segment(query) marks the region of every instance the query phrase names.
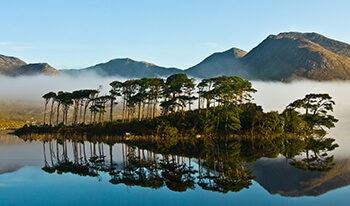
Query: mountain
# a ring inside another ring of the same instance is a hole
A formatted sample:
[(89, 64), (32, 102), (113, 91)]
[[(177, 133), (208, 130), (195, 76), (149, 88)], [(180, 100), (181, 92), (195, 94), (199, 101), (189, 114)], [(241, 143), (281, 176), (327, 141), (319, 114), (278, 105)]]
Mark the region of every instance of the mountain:
[(46, 63), (42, 63), (28, 64), (25, 62), (19, 59), (19, 58), (0, 55), (0, 73), (1, 75), (10, 76), (33, 75), (38, 74), (50, 75), (55, 74), (59, 74), (60, 72)]
[(47, 64), (27, 64), (23, 61), (17, 58), (0, 55), (0, 74), (11, 76), (39, 74), (53, 74), (62, 73), (76, 76), (88, 74), (98, 75), (103, 77), (114, 76), (129, 78), (156, 77), (165, 77), (177, 73), (185, 73), (192, 77), (207, 78), (224, 75), (232, 76), (236, 75), (249, 80), (280, 81), (287, 81), (307, 79), (320, 81), (343, 80), (350, 80), (350, 45), (342, 42), (331, 39), (316, 33), (287, 32), (269, 36), (248, 53), (238, 48), (232, 48), (226, 51), (214, 53), (196, 65), (185, 70), (181, 70), (176, 68), (167, 68), (141, 61), (137, 61), (127, 58), (110, 60), (109, 62), (95, 65), (87, 68), (74, 70), (64, 70), (58, 71)]
[[(208, 78), (223, 75), (235, 75), (250, 80), (283, 81), (290, 81), (296, 79), (308, 79), (320, 81), (339, 80), (350, 80), (350, 45), (345, 43), (330, 39), (317, 33), (309, 33), (289, 32), (269, 36), (257, 46), (247, 53), (234, 48), (224, 52), (214, 54), (195, 66), (184, 71), (193, 77)], [(241, 51), (238, 55), (232, 55), (236, 50)]]
[(290, 165), (284, 158), (272, 159), (263, 158), (253, 164), (251, 168), (253, 173), (257, 177), (256, 181), (270, 193), (273, 194), (279, 194), (283, 196), (297, 197), (302, 196), (317, 196), (332, 190), (350, 185), (350, 159), (336, 159), (333, 169), (328, 172), (309, 172), (299, 169), (297, 169)]
[(237, 71), (245, 66), (241, 63), (240, 59), (245, 56), (247, 52), (237, 48), (232, 48), (226, 51), (215, 53), (208, 57), (198, 64), (184, 71), (188, 74), (188, 75), (201, 78), (206, 78), (214, 76), (229, 75), (233, 75), (240, 76), (244, 75), (244, 70), (241, 70), (242, 74), (237, 74)]
[(10, 57), (2, 55), (0, 55), (0, 74), (8, 76), (15, 76), (16, 74), (16, 70), (22, 66), (27, 64), (25, 62), (15, 57)]
[(277, 36), (289, 38), (299, 39), (303, 38), (313, 42), (332, 52), (337, 54), (343, 56), (350, 58), (350, 45), (342, 42), (330, 39), (322, 35), (315, 33), (308, 33), (292, 32), (289, 32), (285, 33), (281, 33)]
[(350, 46), (344, 43), (329, 39), (321, 35), (314, 33), (300, 33), (293, 32), (289, 33), (282, 33), (276, 36), (272, 34), (261, 43), (242, 58), (243, 63), (246, 67), (246, 71), (250, 74), (252, 79), (286, 81), (296, 79), (309, 79), (321, 81), (334, 80), (350, 80), (350, 60), (349, 56), (350, 52)]
[(46, 63), (37, 63), (33, 64), (29, 64), (21, 66), (18, 70), (21, 75), (27, 75), (42, 74), (46, 75), (59, 74), (60, 72), (48, 64)]
[(173, 74), (182, 72), (182, 70), (174, 68), (168, 68), (162, 67), (152, 64), (145, 62), (136, 61), (129, 58), (124, 58), (122, 59), (113, 59), (106, 63), (97, 64), (97, 65), (83, 69), (77, 70), (68, 70), (64, 71), (65, 74), (74, 75), (81, 75), (90, 73), (105, 77), (110, 76), (118, 76), (128, 78), (156, 77), (163, 76), (161, 77), (166, 77)]

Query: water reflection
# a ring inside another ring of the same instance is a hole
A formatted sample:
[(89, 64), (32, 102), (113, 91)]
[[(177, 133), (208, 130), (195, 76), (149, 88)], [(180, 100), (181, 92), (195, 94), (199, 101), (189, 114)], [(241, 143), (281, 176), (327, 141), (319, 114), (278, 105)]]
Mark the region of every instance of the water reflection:
[(334, 157), (328, 153), (338, 147), (333, 138), (308, 138), (303, 140), (299, 138), (284, 138), (280, 137), (268, 138), (230, 138), (226, 137), (213, 139), (187, 139), (155, 140), (149, 137), (137, 136), (126, 137), (106, 136), (91, 136), (83, 135), (79, 136), (55, 135), (51, 134), (39, 135), (31, 135), (20, 137), (27, 142), (41, 140), (44, 160), (43, 170), (48, 173), (70, 173), (82, 176), (89, 176), (101, 180), (102, 173), (108, 174), (110, 183), (145, 187), (156, 189), (165, 187), (173, 191), (182, 192), (199, 187), (203, 189), (222, 193), (237, 192), (252, 185), (252, 180), (257, 178), (258, 182), (264, 182), (258, 174), (263, 174), (263, 170), (257, 170), (257, 166), (251, 166), (261, 164), (261, 158), (275, 158), (279, 156), (294, 170), (306, 174), (311, 173), (305, 171), (315, 171), (322, 172), (331, 170), (334, 165)]

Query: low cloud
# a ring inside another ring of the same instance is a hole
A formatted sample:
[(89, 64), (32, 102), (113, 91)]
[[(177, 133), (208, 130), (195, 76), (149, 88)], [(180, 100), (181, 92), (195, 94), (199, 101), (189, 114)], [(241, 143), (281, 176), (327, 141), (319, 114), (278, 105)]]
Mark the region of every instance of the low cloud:
[(115, 78), (104, 78), (91, 75), (87, 75), (82, 77), (78, 77), (62, 75), (52, 76), (32, 76), (18, 77), (14, 78), (10, 77), (0, 76), (0, 98), (3, 100), (17, 100), (15, 99), (29, 101), (31, 102), (42, 101), (42, 95), (50, 91), (58, 92), (59, 91), (72, 91), (82, 89), (98, 89), (100, 84), (102, 87), (102, 94), (108, 93), (110, 89), (109, 83), (117, 79)]

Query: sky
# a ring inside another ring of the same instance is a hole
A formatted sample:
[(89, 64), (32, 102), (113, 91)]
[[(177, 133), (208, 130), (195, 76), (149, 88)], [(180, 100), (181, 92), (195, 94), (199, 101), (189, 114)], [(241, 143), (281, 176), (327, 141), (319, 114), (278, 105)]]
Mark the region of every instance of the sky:
[(171, 1), (157, 0), (94, 0), (0, 0), (0, 29), (0, 54), (17, 57), (28, 63), (46, 62), (57, 69), (68, 69), (83, 68), (114, 59), (127, 57), (139, 61), (144, 61), (166, 67), (174, 67), (185, 69), (195, 65), (214, 52), (221, 52), (234, 47), (249, 51), (256, 46), (269, 35), (292, 31), (305, 32), (315, 32), (340, 41), (350, 43), (350, 1), (346, 0), (248, 0), (244, 1), (226, 0), (215, 0), (210, 1), (202, 0)]

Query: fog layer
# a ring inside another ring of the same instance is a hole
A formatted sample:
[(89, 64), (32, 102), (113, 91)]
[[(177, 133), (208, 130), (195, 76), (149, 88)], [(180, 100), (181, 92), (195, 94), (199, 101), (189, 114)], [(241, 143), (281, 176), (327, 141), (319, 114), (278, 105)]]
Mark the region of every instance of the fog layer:
[(43, 102), (42, 95), (48, 92), (52, 91), (56, 92), (61, 91), (72, 91), (82, 89), (98, 89), (100, 84), (102, 87), (102, 94), (107, 94), (110, 89), (109, 83), (115, 80), (123, 81), (126, 79), (118, 78), (106, 78), (98, 77), (94, 75), (78, 77), (60, 75), (58, 76), (40, 76), (20, 77), (12, 78), (8, 77), (0, 76), (0, 96), (1, 100), (23, 100), (31, 102)]

